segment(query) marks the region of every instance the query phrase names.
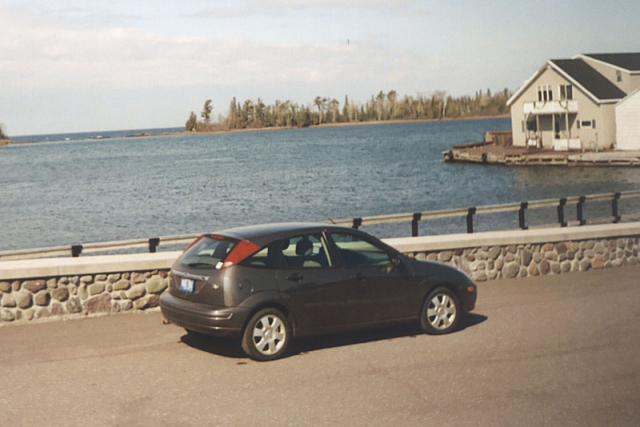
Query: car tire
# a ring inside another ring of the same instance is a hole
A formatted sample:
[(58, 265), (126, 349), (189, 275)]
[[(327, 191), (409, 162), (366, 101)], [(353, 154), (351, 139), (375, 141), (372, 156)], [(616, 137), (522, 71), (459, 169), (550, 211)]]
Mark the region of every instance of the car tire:
[(286, 353), (292, 335), (288, 319), (281, 311), (273, 308), (268, 308), (261, 310), (254, 314), (248, 322), (243, 332), (242, 347), (245, 353), (251, 358), (258, 361), (268, 361), (277, 359)]
[(428, 294), (424, 301), (420, 314), (420, 325), (422, 330), (427, 334), (436, 335), (445, 334), (457, 330), (463, 311), (459, 300), (455, 293), (448, 288), (444, 287), (437, 287)]

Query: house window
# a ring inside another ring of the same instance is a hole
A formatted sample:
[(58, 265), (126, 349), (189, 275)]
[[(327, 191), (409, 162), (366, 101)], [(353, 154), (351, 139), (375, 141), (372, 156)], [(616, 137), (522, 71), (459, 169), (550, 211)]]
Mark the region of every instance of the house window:
[(596, 122), (594, 119), (592, 122), (592, 126), (595, 130), (596, 126)]
[(560, 85), (560, 100), (573, 100), (573, 94), (572, 85)]
[(538, 101), (541, 102), (545, 102), (552, 101), (553, 99), (553, 93), (552, 89), (550, 85), (541, 85), (543, 86), (538, 86)]
[(616, 70), (616, 78), (617, 82), (622, 82), (622, 72), (620, 70)]
[(590, 121), (582, 121), (581, 124), (582, 127), (590, 127), (592, 126), (592, 122)]

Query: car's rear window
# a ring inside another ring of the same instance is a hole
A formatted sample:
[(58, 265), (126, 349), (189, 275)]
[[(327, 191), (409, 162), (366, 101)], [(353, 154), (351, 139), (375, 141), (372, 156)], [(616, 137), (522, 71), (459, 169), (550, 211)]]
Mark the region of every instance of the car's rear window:
[(218, 263), (223, 261), (236, 245), (238, 241), (216, 236), (214, 238), (206, 236), (203, 237), (187, 250), (181, 259), (181, 264), (187, 267), (204, 268), (215, 267)]

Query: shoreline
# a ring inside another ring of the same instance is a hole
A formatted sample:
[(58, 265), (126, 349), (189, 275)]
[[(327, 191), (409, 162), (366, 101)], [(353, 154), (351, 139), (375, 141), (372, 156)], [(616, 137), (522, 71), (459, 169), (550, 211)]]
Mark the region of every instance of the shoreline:
[(67, 141), (62, 140), (58, 141), (46, 141), (36, 142), (32, 141), (14, 142), (7, 145), (16, 146), (26, 144), (34, 144), (60, 142), (107, 141), (113, 139), (136, 140), (154, 138), (207, 136), (212, 135), (222, 135), (242, 133), (279, 132), (289, 130), (319, 129), (326, 128), (360, 127), (408, 124), (440, 123), (494, 120), (505, 119), (511, 117), (508, 115), (484, 115), (482, 116), (473, 116), (439, 119), (400, 119), (377, 121), (349, 122), (337, 123), (328, 123), (317, 125), (313, 125), (306, 127), (269, 127), (253, 128), (231, 129), (220, 129), (208, 131), (198, 132), (179, 131), (175, 132), (165, 132), (154, 134), (137, 135), (109, 138), (90, 138)]
[(290, 130), (319, 129), (326, 128), (359, 127), (378, 126), (402, 124), (446, 123), (451, 122), (481, 121), (490, 120), (505, 119), (510, 118), (510, 115), (498, 115), (494, 116), (474, 116), (439, 119), (398, 119), (390, 120), (354, 122), (328, 123), (303, 127), (268, 127), (252, 128), (230, 129), (223, 129), (199, 132), (186, 132), (188, 131), (166, 133), (154, 135), (149, 135), (129, 137), (133, 139), (138, 138), (149, 138), (163, 136), (188, 136), (211, 135), (219, 135), (239, 133), (262, 132), (276, 132)]

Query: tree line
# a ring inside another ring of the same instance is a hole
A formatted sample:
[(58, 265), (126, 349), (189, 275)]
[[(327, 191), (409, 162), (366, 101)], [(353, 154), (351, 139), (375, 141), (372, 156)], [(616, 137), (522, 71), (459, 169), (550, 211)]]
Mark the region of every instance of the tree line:
[(0, 140), (4, 140), (9, 138), (8, 137), (5, 132), (4, 127), (4, 126), (1, 122), (0, 125)]
[(480, 116), (497, 116), (509, 113), (506, 102), (512, 93), (507, 89), (494, 93), (487, 89), (486, 91), (477, 91), (474, 96), (451, 96), (441, 90), (429, 95), (399, 96), (395, 90), (386, 92), (381, 91), (364, 103), (353, 102), (346, 95), (342, 103), (337, 99), (318, 96), (309, 104), (300, 104), (287, 100), (277, 100), (272, 104), (267, 104), (259, 98), (255, 100), (248, 99), (241, 102), (234, 97), (230, 103), (228, 113), (216, 124), (211, 122), (213, 107), (211, 98), (206, 100), (199, 120), (195, 112), (191, 112), (185, 126), (187, 131), (203, 131), (219, 129), (237, 129), (279, 127), (307, 127), (313, 125), (395, 120), (447, 119)]

